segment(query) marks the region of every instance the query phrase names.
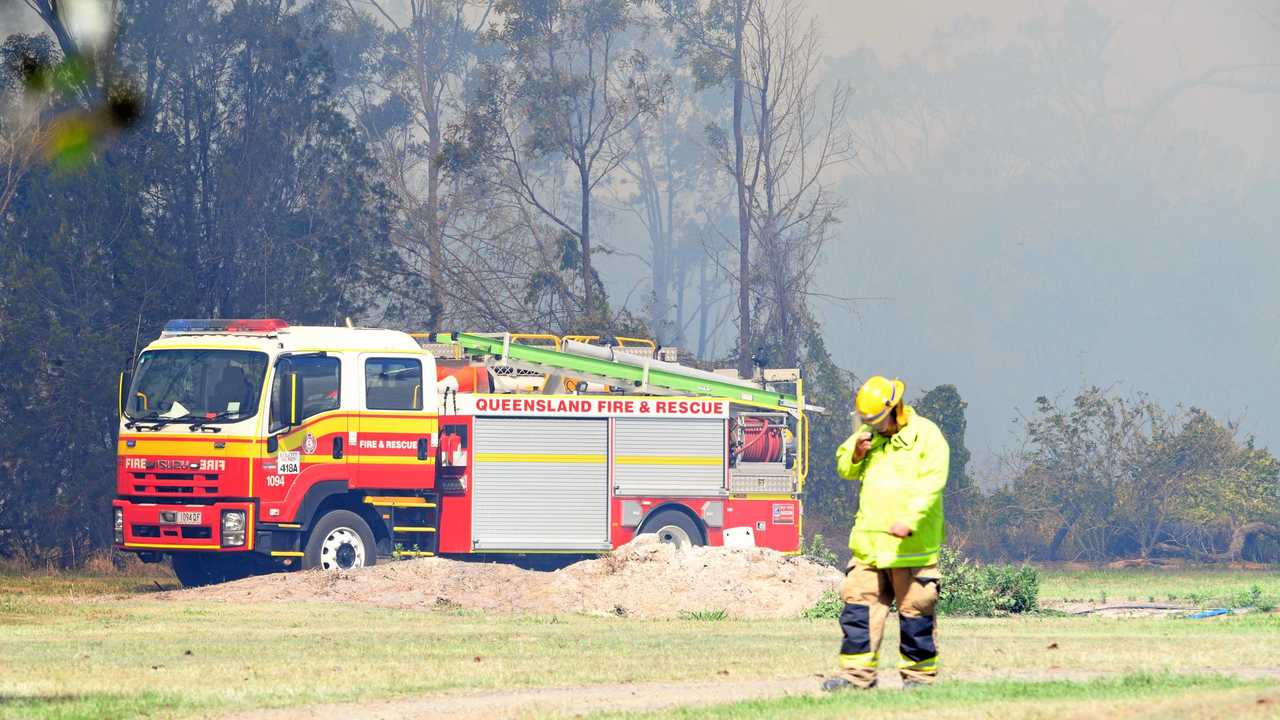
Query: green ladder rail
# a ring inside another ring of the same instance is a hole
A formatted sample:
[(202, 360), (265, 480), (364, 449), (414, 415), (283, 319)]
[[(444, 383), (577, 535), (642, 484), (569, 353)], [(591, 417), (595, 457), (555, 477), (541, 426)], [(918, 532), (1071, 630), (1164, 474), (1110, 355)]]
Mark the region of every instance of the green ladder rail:
[(577, 375), (616, 383), (620, 382), (662, 394), (686, 394), (724, 398), (733, 402), (780, 410), (798, 410), (819, 409), (804, 407), (797, 396), (727, 380), (723, 381), (707, 377), (681, 374), (655, 364), (647, 367), (512, 342), (509, 336), (492, 336), (456, 332), (452, 333), (435, 333), (434, 342), (441, 344), (456, 343), (470, 355), (500, 358), (507, 364), (548, 373)]

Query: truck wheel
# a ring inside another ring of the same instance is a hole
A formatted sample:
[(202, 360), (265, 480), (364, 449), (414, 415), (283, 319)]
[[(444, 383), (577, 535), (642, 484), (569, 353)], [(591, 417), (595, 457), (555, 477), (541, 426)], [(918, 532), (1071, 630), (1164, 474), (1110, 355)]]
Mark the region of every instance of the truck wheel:
[(210, 584), (212, 579), (206, 562), (206, 558), (198, 554), (190, 553), (174, 553), (172, 557), (172, 569), (183, 587), (198, 587)]
[(672, 510), (664, 510), (645, 521), (640, 533), (656, 533), (661, 542), (673, 544), (678, 548), (693, 546), (701, 546), (705, 544), (702, 533), (695, 523), (686, 515), (680, 512)]
[(368, 524), (358, 514), (345, 510), (334, 510), (323, 516), (312, 529), (304, 551), (303, 569), (320, 568), (326, 570), (343, 570), (376, 565), (377, 551), (374, 535)]

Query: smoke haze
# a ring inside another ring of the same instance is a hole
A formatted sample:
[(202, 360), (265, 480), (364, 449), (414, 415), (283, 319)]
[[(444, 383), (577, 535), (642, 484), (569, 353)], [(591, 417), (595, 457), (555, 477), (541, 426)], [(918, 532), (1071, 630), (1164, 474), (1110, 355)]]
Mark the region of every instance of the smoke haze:
[(1277, 230), (1280, 219), (1280, 4), (1272, 2), (1200, 3), (974, 2), (963, 5), (826, 1), (812, 5), (823, 20), (831, 75), (853, 83), (859, 158), (841, 186), (849, 203), (820, 280), (825, 293), (870, 298), (855, 307), (819, 305), (831, 350), (841, 364), (862, 377), (878, 373), (903, 376), (917, 392), (941, 383), (955, 383), (969, 404), (969, 444), (982, 462), (1008, 445), (1017, 408), (1028, 412), (1035, 396), (1072, 392), (1085, 383), (1147, 392), (1164, 404), (1186, 403), (1235, 420), (1272, 448), (1280, 444), (1280, 389), (1272, 380), (1280, 363)]

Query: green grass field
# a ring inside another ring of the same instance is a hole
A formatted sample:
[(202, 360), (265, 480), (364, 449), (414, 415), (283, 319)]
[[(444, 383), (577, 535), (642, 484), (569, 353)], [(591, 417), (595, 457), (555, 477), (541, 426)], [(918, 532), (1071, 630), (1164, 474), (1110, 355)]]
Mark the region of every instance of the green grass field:
[[(148, 597), (148, 592), (173, 585), (163, 577), (144, 577), (0, 574), (0, 718), (202, 717), (255, 709), (493, 690), (625, 683), (711, 681), (814, 677), (832, 671), (839, 632), (832, 621), (791, 620), (753, 621), (717, 620), (718, 612), (670, 622), (576, 616), (489, 617), (467, 612), (426, 612), (315, 604), (176, 602)], [(1280, 614), (1256, 611), (1213, 619), (1068, 617), (1049, 614), (1001, 619), (942, 618), (940, 639), (947, 684), (910, 694), (886, 691), (842, 697), (798, 697), (653, 713), (652, 717), (843, 717), (853, 708), (901, 710), (928, 706), (936, 717), (965, 717), (1008, 705), (1010, 717), (1124, 714), (1158, 703), (1187, 718), (1220, 716), (1210, 710), (1239, 705), (1244, 716), (1277, 707), (1275, 659), (1280, 653)], [(1156, 593), (1206, 593), (1205, 598), (1228, 598), (1259, 584), (1264, 597), (1275, 597), (1280, 584), (1272, 575), (1204, 570), (1161, 579), (1144, 571), (1049, 572), (1044, 581), (1044, 597), (1145, 598)], [(896, 661), (896, 631), (885, 639), (885, 666)]]
[(1151, 568), (1071, 570), (1045, 569), (1041, 571), (1041, 599), (1072, 600), (1111, 603), (1182, 603), (1203, 607), (1233, 607), (1280, 606), (1280, 571), (1262, 570), (1237, 570), (1205, 567), (1178, 569)]

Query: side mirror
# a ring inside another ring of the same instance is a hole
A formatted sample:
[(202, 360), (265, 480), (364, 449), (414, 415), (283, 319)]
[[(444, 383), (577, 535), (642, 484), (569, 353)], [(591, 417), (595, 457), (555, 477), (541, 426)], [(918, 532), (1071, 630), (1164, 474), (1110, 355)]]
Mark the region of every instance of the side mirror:
[(118, 380), (118, 417), (122, 417), (125, 409), (125, 391), (126, 385), (125, 378), (126, 374), (123, 370), (119, 375)]

